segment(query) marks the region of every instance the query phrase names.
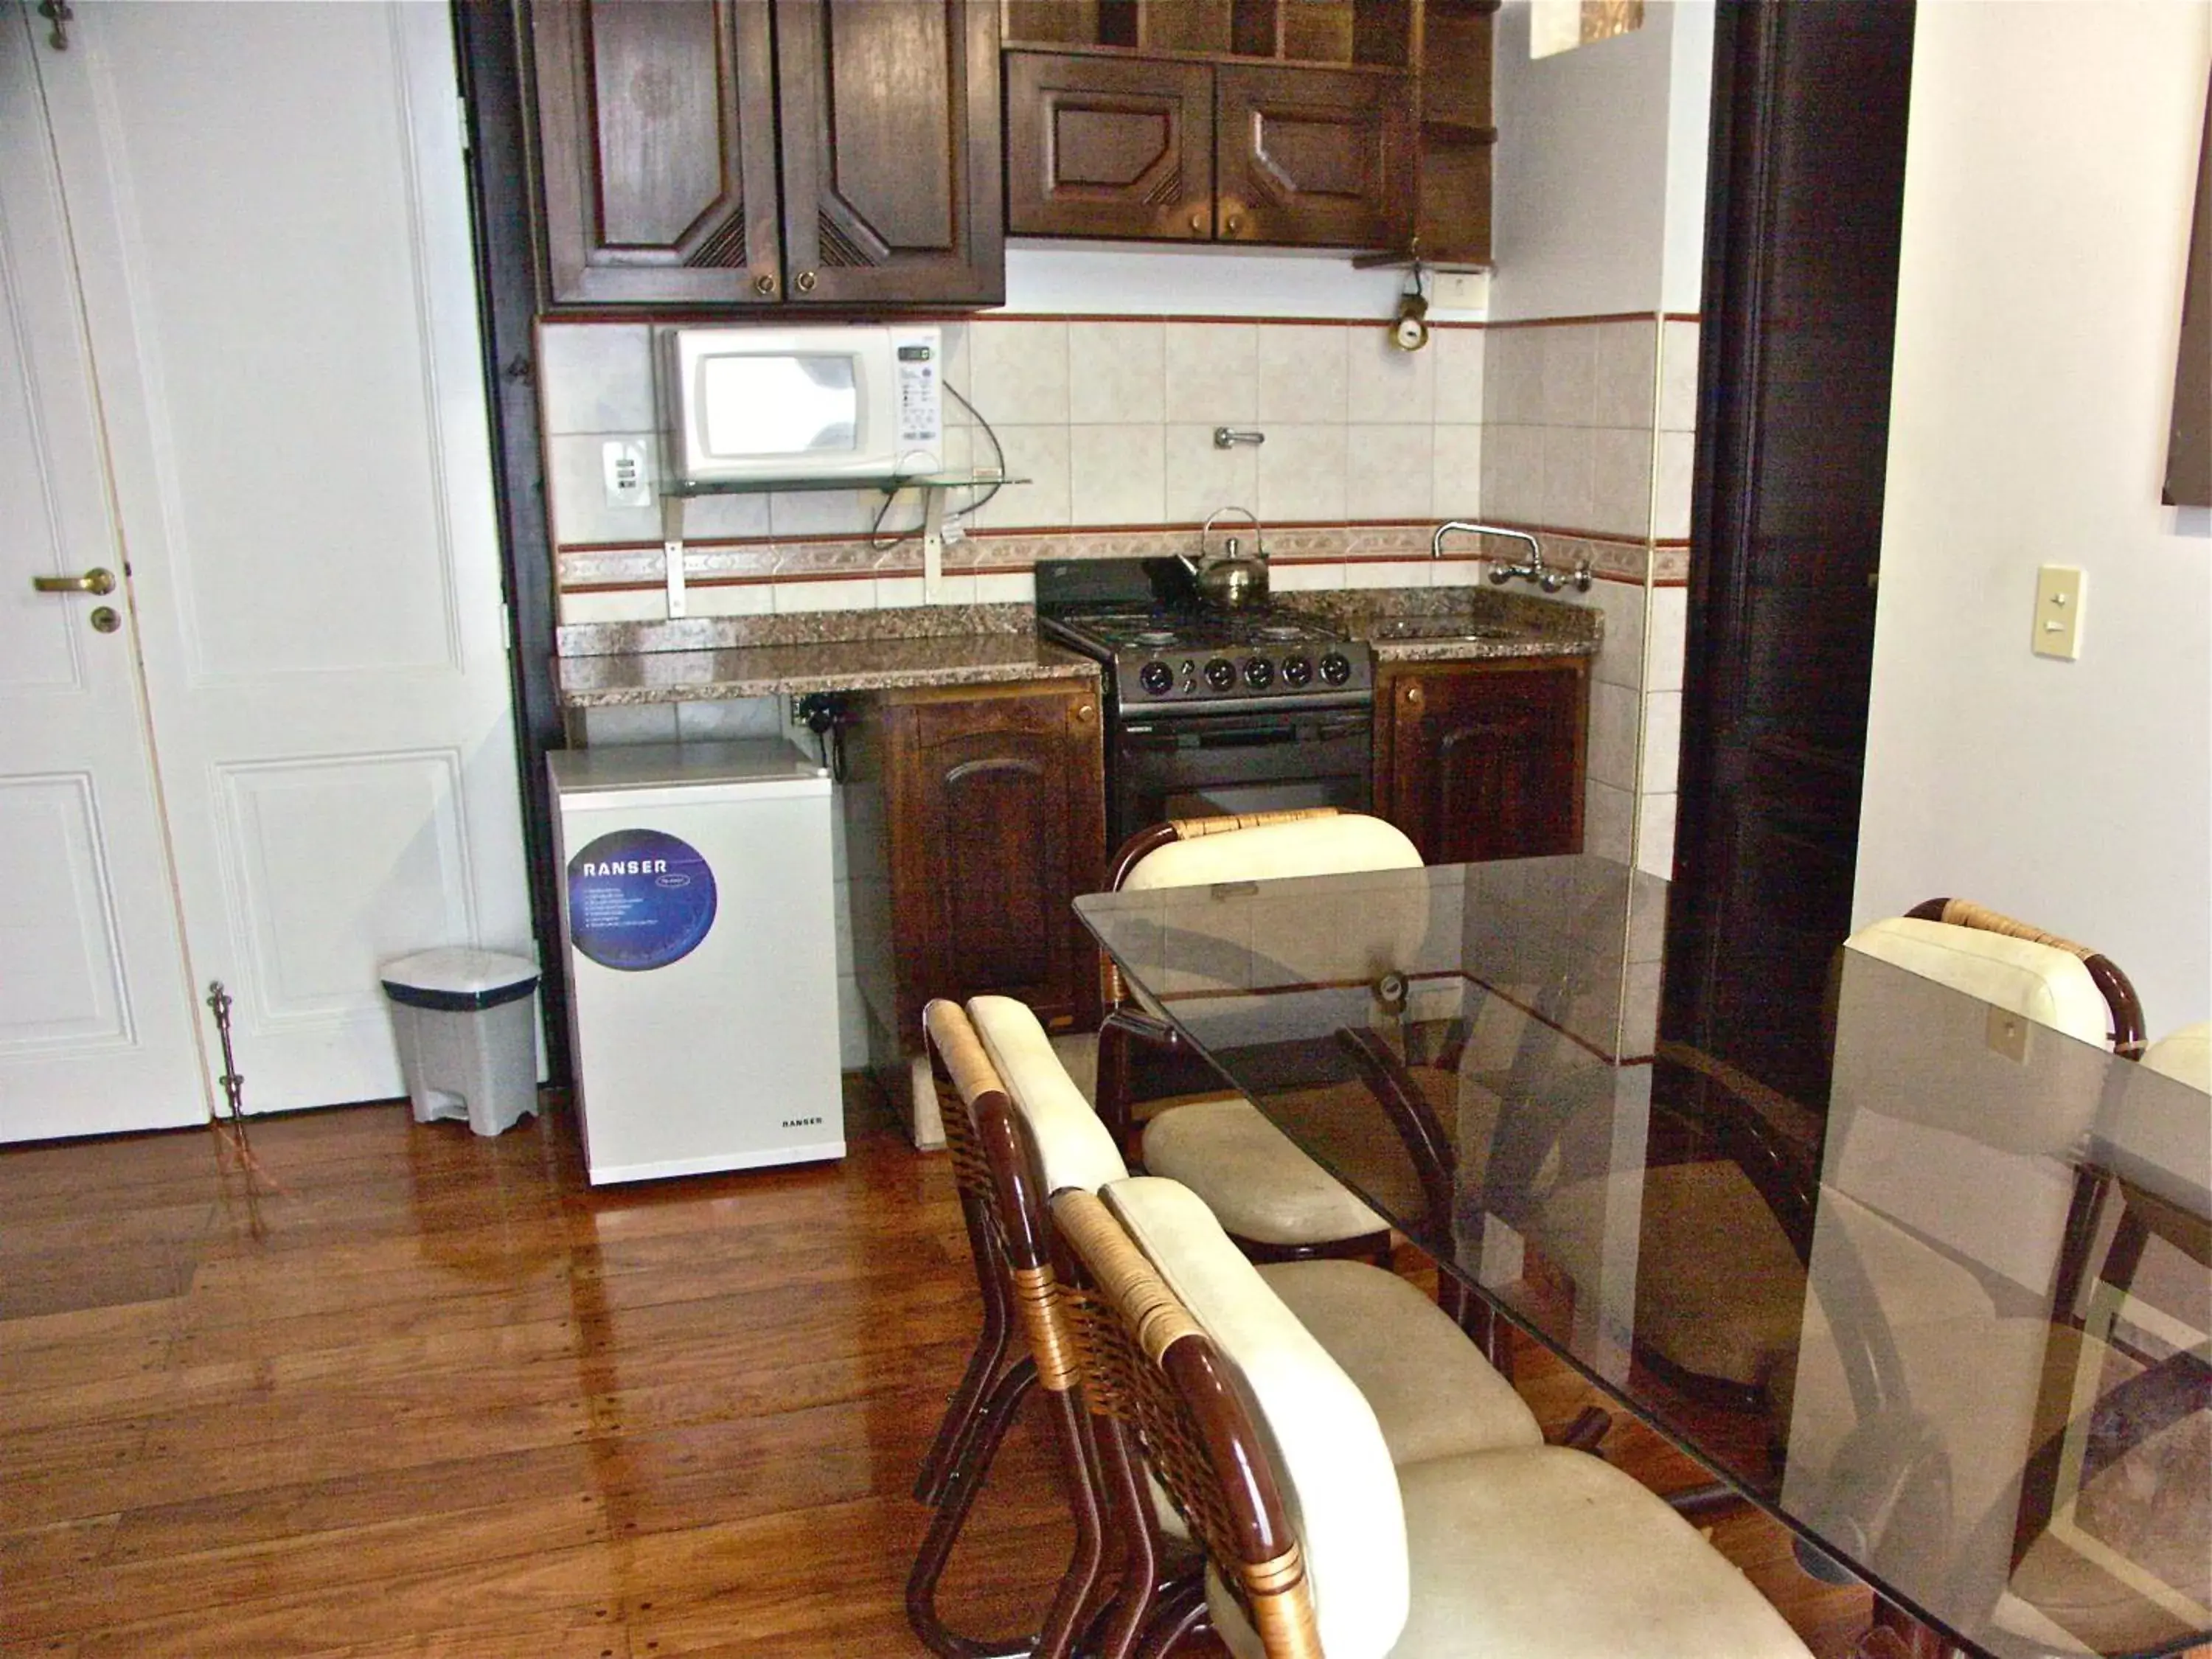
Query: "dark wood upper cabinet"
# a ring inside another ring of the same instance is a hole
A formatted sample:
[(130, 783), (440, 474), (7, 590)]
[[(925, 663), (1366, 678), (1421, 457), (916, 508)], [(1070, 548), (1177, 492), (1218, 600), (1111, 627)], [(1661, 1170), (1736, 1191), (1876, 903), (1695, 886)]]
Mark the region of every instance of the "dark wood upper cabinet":
[(544, 206), (547, 299), (553, 307), (611, 304), (995, 305), (1004, 295), (996, 5), (990, 0), (536, 0), (528, 11)]
[(1009, 227), (1017, 234), (1349, 248), (1483, 264), (1490, 260), (1491, 33), (1498, 0), (1009, 0), (1006, 8), (1006, 181)]
[(1012, 233), (1207, 241), (1214, 229), (1212, 71), (1203, 64), (1146, 62), (1070, 54), (1009, 52), (1006, 57), (1007, 219)]
[(1578, 659), (1472, 664), (1410, 664), (1386, 669), (1376, 689), (1374, 810), (1407, 833), (1429, 864), (1569, 854), (1581, 851), (1588, 665)]
[(1220, 240), (1392, 249), (1404, 245), (1413, 220), (1411, 89), (1403, 76), (1293, 67), (1222, 64), (1215, 70), (1218, 228)]

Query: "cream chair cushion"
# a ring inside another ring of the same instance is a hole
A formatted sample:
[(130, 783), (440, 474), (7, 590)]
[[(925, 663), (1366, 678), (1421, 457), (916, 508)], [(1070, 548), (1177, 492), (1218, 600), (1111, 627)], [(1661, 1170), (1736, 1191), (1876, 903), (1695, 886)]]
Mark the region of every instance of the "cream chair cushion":
[(1048, 1193), (1074, 1188), (1092, 1191), (1128, 1173), (1111, 1134), (1068, 1074), (1033, 1012), (1021, 1001), (1000, 996), (978, 996), (967, 1003), (967, 1012), (1012, 1103), (1030, 1127), (1043, 1167)]
[(1875, 923), (1850, 936), (1846, 946), (1908, 969), (2092, 1044), (2106, 1044), (2111, 1030), (2110, 1007), (2081, 958), (2056, 947), (1976, 928), (1914, 918), (1892, 918)]
[(1344, 1239), (1382, 1231), (1388, 1224), (1304, 1152), (1248, 1100), (1236, 1097), (1180, 1104), (1159, 1114), (1146, 1125), (1140, 1141), (1146, 1170), (1182, 1182), (1195, 1190), (1224, 1227), (1241, 1238), (1272, 1244), (1296, 1245)]
[(1124, 878), (1124, 891), (1364, 871), (1420, 867), (1420, 854), (1402, 831), (1383, 820), (1363, 814), (1340, 814), (1261, 825), (1166, 843), (1142, 858)]
[[(1100, 1195), (1205, 1328), (1246, 1401), (1281, 1481), (1289, 1518), (1304, 1547), (1322, 1650), (1332, 1659), (1379, 1659), (1389, 1651), (1407, 1616), (1407, 1575), (1404, 1522), (1389, 1448), (1371, 1408), (1353, 1383), (1238, 1252), (1202, 1203), (1178, 1183), (1156, 1177), (1135, 1177), (1107, 1186)], [(1208, 1598), (1224, 1641), (1242, 1655), (1258, 1655), (1257, 1641), (1232, 1601), (1214, 1583)]]
[(2212, 1022), (2203, 1022), (2180, 1029), (2151, 1044), (2142, 1054), (2141, 1064), (2203, 1091), (2212, 1092)]
[[(1542, 1444), (1542, 1430), (1528, 1405), (1455, 1323), (1421, 1291), (1396, 1274), (1364, 1262), (1329, 1260), (1261, 1265), (1258, 1275), (1346, 1373), (1373, 1410), (1395, 1465), (1474, 1450)], [(1193, 1284), (1184, 1299), (1204, 1324), (1209, 1316), (1193, 1297), (1211, 1296), (1212, 1286)]]
[(1390, 1659), (1796, 1659), (1810, 1657), (1789, 1626), (1741, 1572), (1655, 1494), (1602, 1460), (1563, 1448), (1480, 1453), (1405, 1467), (1399, 1471), (1407, 1536), (1412, 1609)]

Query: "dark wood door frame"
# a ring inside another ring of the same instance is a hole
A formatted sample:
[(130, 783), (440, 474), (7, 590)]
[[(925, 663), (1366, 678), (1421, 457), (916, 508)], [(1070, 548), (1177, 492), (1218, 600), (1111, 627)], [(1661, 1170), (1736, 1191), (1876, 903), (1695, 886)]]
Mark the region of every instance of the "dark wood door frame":
[(568, 1000), (545, 752), (564, 745), (564, 726), (554, 674), (556, 598), (538, 419), (533, 324), (538, 301), (533, 245), (534, 188), (524, 122), (520, 16), (501, 0), (455, 0), (456, 55), (467, 110), (468, 172), (505, 600), (510, 630), (509, 667), (532, 923), (541, 967), (541, 1009), (551, 1078), (557, 1085), (568, 1082)]
[(1723, 0), (1717, 17), (1683, 727), (1677, 846), (1667, 948), (1662, 1033), (1730, 1062), (1817, 1109), (1828, 1084), (1823, 989), (1850, 920), (1880, 544), (1913, 12), (1910, 0)]

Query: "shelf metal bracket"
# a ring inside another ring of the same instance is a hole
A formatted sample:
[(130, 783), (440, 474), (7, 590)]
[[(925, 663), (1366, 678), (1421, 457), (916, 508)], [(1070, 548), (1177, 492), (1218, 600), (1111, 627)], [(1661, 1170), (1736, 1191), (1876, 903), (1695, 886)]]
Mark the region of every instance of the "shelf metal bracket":
[(686, 552), (684, 538), (684, 497), (665, 495), (661, 499), (664, 561), (667, 617), (671, 620), (682, 619), (689, 614), (686, 586)]
[(945, 489), (927, 487), (923, 490), (925, 514), (922, 535), (924, 603), (933, 605), (941, 602), (944, 588), (944, 534)]

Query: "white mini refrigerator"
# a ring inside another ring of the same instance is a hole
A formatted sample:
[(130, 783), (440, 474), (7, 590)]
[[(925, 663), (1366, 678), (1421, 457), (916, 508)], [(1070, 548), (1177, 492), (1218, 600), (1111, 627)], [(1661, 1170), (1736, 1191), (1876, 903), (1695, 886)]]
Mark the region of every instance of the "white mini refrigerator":
[(845, 1149), (840, 1083), (830, 781), (825, 770), (781, 738), (736, 742), (612, 746), (550, 753), (574, 1082), (590, 1182), (596, 1185), (842, 1157)]

